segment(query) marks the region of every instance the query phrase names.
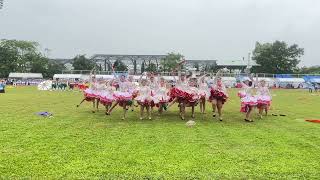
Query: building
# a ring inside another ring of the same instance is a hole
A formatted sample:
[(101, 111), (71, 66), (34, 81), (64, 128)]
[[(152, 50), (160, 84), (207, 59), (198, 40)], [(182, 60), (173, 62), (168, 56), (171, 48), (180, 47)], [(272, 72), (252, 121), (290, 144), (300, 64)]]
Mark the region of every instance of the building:
[(243, 59), (241, 60), (229, 60), (217, 61), (217, 69), (221, 69), (225, 68), (231, 71), (244, 71), (247, 67), (252, 68), (250, 67), (258, 66), (258, 64), (254, 61), (252, 60), (248, 61)]
[[(94, 54), (90, 59), (95, 62), (101, 71), (112, 71), (112, 66), (116, 60), (121, 60), (125, 64), (132, 73), (137, 74), (141, 73), (143, 65), (144, 63), (144, 67), (148, 67), (148, 65), (153, 64), (159, 69), (161, 60), (167, 56), (165, 55), (131, 55), (109, 54)], [(248, 66), (248, 62), (241, 60), (226, 61), (216, 60), (198, 60), (192, 59), (194, 60), (186, 60), (184, 67), (186, 70), (209, 71), (214, 71), (218, 69), (225, 68), (232, 70), (244, 70)], [(72, 59), (51, 59), (61, 63), (65, 66), (68, 71), (73, 70), (72, 63)], [(255, 62), (251, 61), (249, 66), (254, 66), (258, 65)]]

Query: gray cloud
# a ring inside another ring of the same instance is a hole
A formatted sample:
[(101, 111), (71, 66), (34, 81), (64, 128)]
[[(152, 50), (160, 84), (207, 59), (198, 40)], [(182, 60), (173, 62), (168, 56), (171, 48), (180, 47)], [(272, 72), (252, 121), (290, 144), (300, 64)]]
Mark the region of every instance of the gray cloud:
[(240, 59), (253, 49), (256, 41), (269, 42), (276, 40), (283, 40), (289, 43), (296, 43), (300, 46), (305, 48), (305, 54), (301, 64), (312, 65), (319, 65), (318, 52), (320, 25), (320, 1), (316, 0), (224, 0), (128, 0), (8, 0), (4, 0), (4, 7), (0, 12), (0, 38), (32, 40), (40, 42), (43, 48), (52, 49), (51, 57), (64, 58), (70, 58), (77, 54), (86, 54), (91, 55), (95, 53), (130, 54), (163, 54), (174, 51), (182, 53), (189, 59), (217, 59), (221, 60)]

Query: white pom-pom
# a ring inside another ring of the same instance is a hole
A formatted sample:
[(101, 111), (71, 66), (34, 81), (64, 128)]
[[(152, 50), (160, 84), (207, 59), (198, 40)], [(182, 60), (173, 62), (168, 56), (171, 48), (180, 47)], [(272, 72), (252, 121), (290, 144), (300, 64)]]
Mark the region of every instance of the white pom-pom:
[(191, 127), (195, 125), (196, 123), (196, 122), (192, 120), (188, 120), (190, 121), (186, 122), (186, 126)]

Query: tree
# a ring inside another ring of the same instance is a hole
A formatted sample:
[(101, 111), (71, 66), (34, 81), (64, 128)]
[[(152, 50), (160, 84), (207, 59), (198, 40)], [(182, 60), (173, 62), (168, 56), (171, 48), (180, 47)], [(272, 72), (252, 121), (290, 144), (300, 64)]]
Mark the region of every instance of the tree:
[(126, 65), (120, 60), (117, 60), (115, 61), (113, 66), (115, 71), (127, 71), (128, 69)]
[(169, 53), (167, 56), (160, 61), (160, 69), (165, 72), (169, 72), (174, 70), (173, 69), (177, 66), (178, 62), (184, 57), (181, 54)]
[(320, 66), (312, 66), (310, 67), (303, 67), (299, 69), (298, 73), (305, 74), (320, 74)]
[(95, 63), (85, 57), (85, 55), (78, 55), (73, 59), (73, 63), (72, 64), (74, 68), (74, 70), (89, 70), (93, 69), (96, 65)]
[(141, 73), (145, 72), (145, 62), (143, 60), (141, 67)]
[(29, 71), (41, 73), (45, 72), (47, 59), (38, 50), (39, 43), (31, 41), (15, 40), (10, 40), (2, 39), (0, 42), (0, 76), (7, 77), (10, 72), (31, 72)]
[(156, 72), (157, 70), (156, 64), (152, 63), (150, 63), (146, 69), (146, 71), (151, 72)]
[(298, 65), (300, 61), (300, 57), (304, 54), (304, 50), (303, 48), (299, 48), (298, 45), (294, 44), (290, 46), (288, 46), (285, 42), (281, 41), (276, 41), (272, 43), (269, 43), (261, 44), (257, 41), (256, 46), (253, 52), (253, 60), (255, 60), (257, 64), (261, 65), (257, 67), (252, 68), (253, 72), (273, 73), (275, 74), (292, 73), (297, 69), (297, 65)]
[(48, 65), (48, 59), (40, 54), (28, 54), (27, 56), (30, 61), (29, 66), (31, 74), (32, 73), (45, 73), (47, 71)]
[(54, 74), (58, 74), (62, 72), (62, 71), (66, 69), (64, 65), (60, 63), (54, 61), (50, 61), (49, 60), (47, 69), (44, 75), (44, 77), (48, 78), (52, 78)]

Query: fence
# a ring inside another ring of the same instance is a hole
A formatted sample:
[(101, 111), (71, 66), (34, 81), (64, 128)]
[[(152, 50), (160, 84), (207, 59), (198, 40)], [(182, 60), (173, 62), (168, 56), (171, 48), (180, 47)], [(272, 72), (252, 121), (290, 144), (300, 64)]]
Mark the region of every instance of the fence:
[[(258, 77), (269, 78), (303, 78), (307, 76), (320, 76), (320, 74), (277, 74), (261, 73), (257, 73), (254, 75)], [(61, 72), (63, 73), (61, 74), (82, 74), (89, 75), (91, 71), (92, 70), (65, 70)], [(95, 73), (98, 75), (113, 75), (114, 73), (119, 74), (127, 74), (125, 73), (133, 74), (133, 73), (126, 71), (96, 71)], [(244, 73), (222, 73), (221, 76), (226, 77), (231, 77), (248, 76), (248, 74)], [(157, 74), (159, 74), (162, 76), (176, 76), (179, 74), (176, 72), (157, 72)], [(194, 71), (195, 75), (200, 76), (206, 74), (213, 75), (214, 77), (215, 73), (200, 71)], [(142, 74), (137, 73), (134, 75), (140, 75)]]

